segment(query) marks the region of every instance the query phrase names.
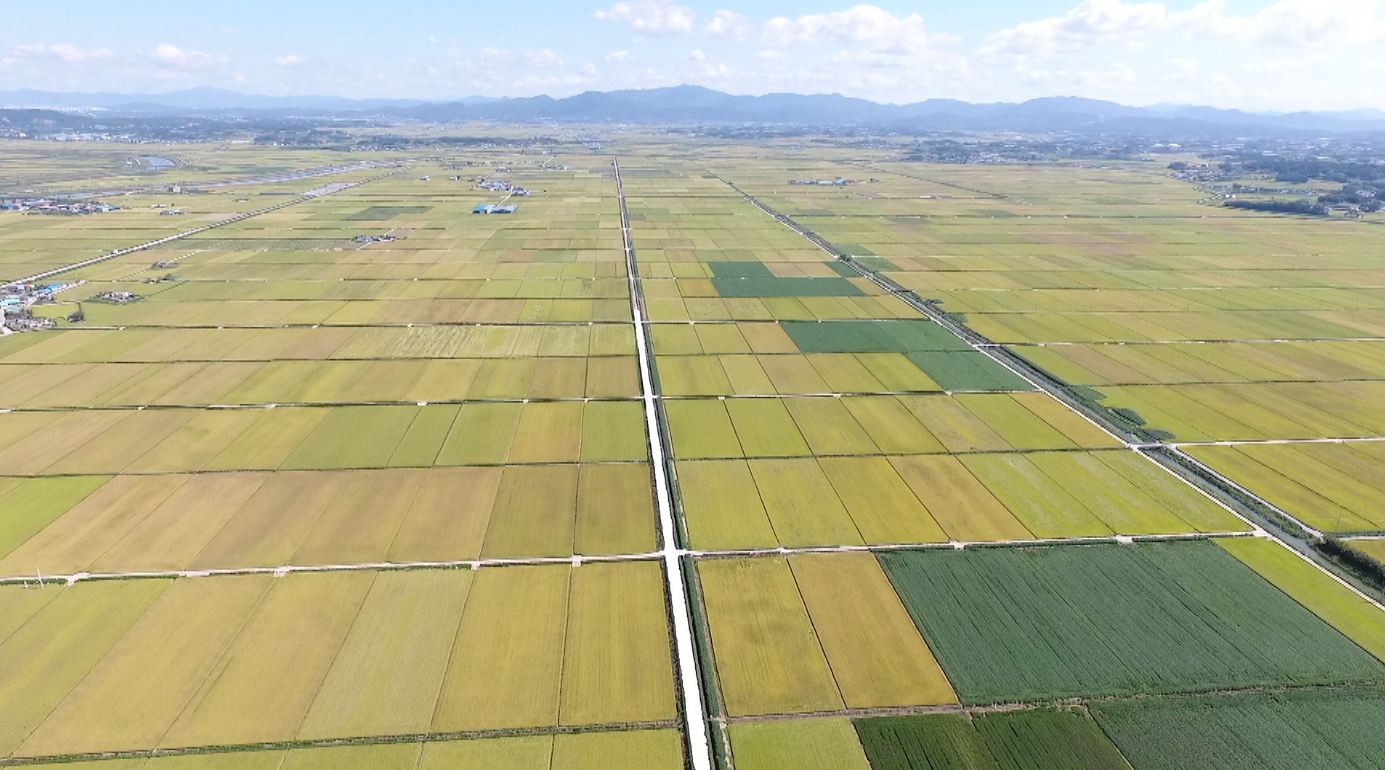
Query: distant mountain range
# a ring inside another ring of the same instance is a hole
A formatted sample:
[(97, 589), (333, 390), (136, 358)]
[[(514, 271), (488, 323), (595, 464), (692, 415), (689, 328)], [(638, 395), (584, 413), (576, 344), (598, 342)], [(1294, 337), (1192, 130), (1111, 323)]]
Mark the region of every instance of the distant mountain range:
[(0, 92), (0, 107), (97, 110), (120, 115), (154, 114), (265, 113), (359, 117), (371, 116), (450, 122), (476, 120), (659, 124), (781, 124), (830, 127), (852, 126), (910, 131), (933, 130), (1098, 131), (1141, 134), (1218, 133), (1328, 133), (1385, 132), (1385, 110), (1321, 112), (1261, 113), (1187, 105), (1124, 106), (1113, 102), (1074, 97), (1045, 97), (1017, 103), (972, 103), (950, 99), (934, 99), (908, 104), (885, 104), (834, 94), (773, 93), (760, 96), (737, 96), (697, 86), (678, 86), (658, 89), (587, 92), (564, 98), (543, 96), (516, 98), (471, 97), (449, 101), (394, 99), (354, 99), (324, 96), (262, 96), (215, 89), (197, 89), (150, 95), (98, 93), (60, 93), (27, 90)]

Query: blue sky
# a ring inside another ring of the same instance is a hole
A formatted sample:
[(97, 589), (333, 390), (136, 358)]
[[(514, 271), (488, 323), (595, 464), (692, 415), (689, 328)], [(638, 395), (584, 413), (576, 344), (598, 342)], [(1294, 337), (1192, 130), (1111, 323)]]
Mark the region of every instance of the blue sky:
[(91, 90), (150, 93), (193, 87), (216, 87), (271, 94), (328, 94), (361, 97), (455, 98), (467, 95), (514, 96), (695, 83), (736, 93), (837, 92), (895, 103), (938, 97), (991, 101), (1071, 94), (1138, 104), (1173, 102), (1274, 110), (1385, 107), (1385, 0), (1215, 0), (1130, 2), (1124, 0), (960, 2), (699, 2), (695, 0), (516, 0), (506, 3), (441, 3), (434, 0), (268, 2), (264, 0), (146, 5), (47, 0), (40, 3), (7, 3), (0, 38), (0, 89)]

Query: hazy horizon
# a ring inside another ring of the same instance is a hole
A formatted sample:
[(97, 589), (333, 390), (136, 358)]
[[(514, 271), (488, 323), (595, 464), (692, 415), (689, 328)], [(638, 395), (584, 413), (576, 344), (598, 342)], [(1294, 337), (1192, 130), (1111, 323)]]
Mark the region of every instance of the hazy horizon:
[(692, 84), (736, 94), (835, 93), (895, 104), (945, 97), (977, 102), (1014, 102), (1044, 96), (1071, 95), (1135, 105), (1184, 104), (1273, 112), (1385, 108), (1385, 3), (1380, 0), (1207, 0), (1203, 2), (999, 2), (984, 7), (816, 1), (796, 4), (792, 13), (762, 1), (736, 4), (737, 10), (695, 0), (596, 0), (582, 4), (527, 2), (477, 20), (464, 7), (438, 8), (418, 0), (402, 0), (385, 7), (358, 2), (273, 5), (255, 0), (232, 7), (179, 8), (161, 12), (158, 24), (143, 23), (118, 8), (63, 1), (6, 9), (12, 21), (0, 35), (0, 89), (153, 94), (196, 88), (218, 88), (253, 94), (445, 100), (468, 96), (521, 97)]

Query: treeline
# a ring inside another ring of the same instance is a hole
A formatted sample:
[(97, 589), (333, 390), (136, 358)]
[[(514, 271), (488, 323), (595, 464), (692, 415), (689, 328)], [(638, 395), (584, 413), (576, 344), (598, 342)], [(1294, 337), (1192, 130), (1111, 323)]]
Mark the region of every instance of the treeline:
[(1337, 538), (1329, 537), (1319, 543), (1319, 547), (1322, 551), (1344, 563), (1360, 577), (1368, 581), (1381, 590), (1385, 590), (1385, 564), (1362, 552), (1350, 546), (1349, 542)]
[(1301, 184), (1313, 179), (1325, 180), (1347, 184), (1354, 183), (1367, 185), (1372, 187), (1385, 186), (1385, 165), (1362, 161), (1313, 158), (1294, 158), (1250, 156), (1227, 161), (1224, 166), (1238, 165), (1246, 172), (1268, 174), (1280, 182)]
[(1385, 198), (1385, 184), (1375, 187), (1358, 184), (1346, 184), (1339, 192), (1326, 193), (1319, 196), (1319, 202), (1326, 205), (1354, 205), (1362, 212), (1374, 212), (1382, 210), (1382, 198)]
[(1278, 200), (1252, 200), (1236, 199), (1226, 201), (1223, 205), (1230, 208), (1269, 212), (1317, 216), (1326, 216), (1329, 212), (1328, 205), (1319, 201), (1307, 200), (1282, 201)]

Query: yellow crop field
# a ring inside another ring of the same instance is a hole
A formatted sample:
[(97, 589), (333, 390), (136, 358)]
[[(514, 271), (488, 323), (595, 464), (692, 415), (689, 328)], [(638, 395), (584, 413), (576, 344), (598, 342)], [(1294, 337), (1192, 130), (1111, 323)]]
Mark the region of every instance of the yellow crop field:
[(139, 749), (156, 745), (203, 682), (212, 673), (251, 610), (269, 592), (273, 579), (267, 576), (235, 576), (203, 586), (193, 581), (175, 581), (140, 617), (62, 703), (18, 748), (18, 755), (44, 755)]
[(948, 681), (880, 567), (871, 553), (795, 555), (788, 562), (843, 699), (848, 708), (864, 708), (951, 703), (957, 700)]
[(668, 720), (676, 716), (671, 687), (672, 669), (669, 634), (665, 617), (661, 567), (654, 561), (628, 564), (589, 564), (572, 571), (567, 616), (559, 717), (560, 724), (571, 725)]
[(428, 731), (474, 573), (462, 570), (382, 573), (375, 578), (351, 628), (334, 657), (330, 671), (320, 685), (297, 735), (304, 739), (420, 733)]
[(452, 661), (442, 687), (431, 727), (437, 731), (453, 731), (553, 725), (557, 723), (563, 663), (566, 608), (568, 603), (569, 571), (561, 567), (520, 566), (481, 571), (474, 580), (453, 649)]
[[(158, 597), (169, 588), (171, 581), (149, 580), (134, 584), (111, 583), (86, 586), (53, 599), (0, 643), (0, 655), (6, 662), (6, 675), (0, 679), (0, 709), (7, 717), (0, 721), (0, 752), (8, 755), (16, 751), (30, 733), (36, 729)], [(21, 589), (8, 587), (3, 589), (5, 594)], [(58, 587), (42, 591), (62, 591)]]
[[(170, 747), (291, 740), (304, 718), (358, 612), (375, 576), (366, 572), (339, 574), (309, 574), (285, 578), (274, 586), (224, 654), (219, 674), (202, 684), (161, 739), (161, 744)], [(276, 695), (272, 701), (261, 696), (270, 687)]]
[(786, 561), (779, 559), (729, 560), (702, 561), (697, 567), (703, 587), (717, 669), (728, 712), (734, 716), (842, 709), (842, 700)]

